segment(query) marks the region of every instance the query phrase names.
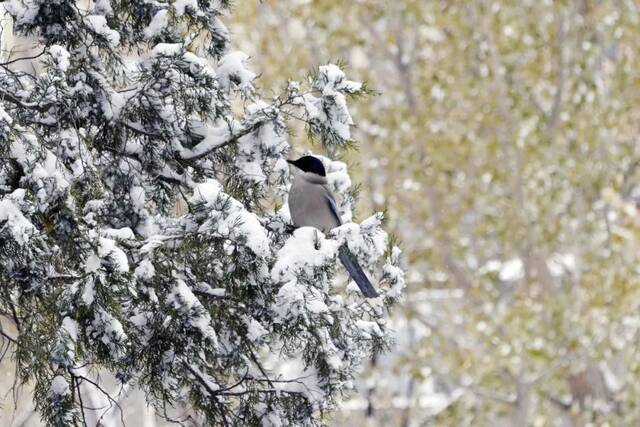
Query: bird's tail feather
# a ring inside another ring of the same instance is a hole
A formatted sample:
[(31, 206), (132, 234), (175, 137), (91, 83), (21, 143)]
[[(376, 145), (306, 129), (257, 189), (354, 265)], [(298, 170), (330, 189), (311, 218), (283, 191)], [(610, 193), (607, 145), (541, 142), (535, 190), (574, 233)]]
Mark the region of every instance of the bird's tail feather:
[(343, 244), (339, 249), (339, 258), (351, 277), (356, 283), (366, 298), (374, 298), (379, 295), (356, 260), (349, 250), (346, 244)]

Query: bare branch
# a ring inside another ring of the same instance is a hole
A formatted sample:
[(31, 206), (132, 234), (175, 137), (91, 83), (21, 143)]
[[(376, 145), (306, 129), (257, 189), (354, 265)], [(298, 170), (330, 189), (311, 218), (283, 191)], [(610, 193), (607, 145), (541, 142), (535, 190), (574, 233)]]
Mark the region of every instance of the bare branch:
[(2, 63), (0, 63), (0, 66), (6, 66), (19, 61), (36, 59), (40, 57), (46, 53), (47, 49), (45, 48), (43, 51), (38, 54), (34, 56), (26, 57), (22, 57), (18, 58)]

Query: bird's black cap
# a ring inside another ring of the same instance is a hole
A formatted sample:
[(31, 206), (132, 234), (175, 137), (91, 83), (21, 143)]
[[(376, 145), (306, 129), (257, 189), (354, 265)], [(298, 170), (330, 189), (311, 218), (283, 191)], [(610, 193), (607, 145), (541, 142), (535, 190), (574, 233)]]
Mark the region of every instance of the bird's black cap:
[(310, 172), (322, 176), (326, 176), (325, 168), (321, 160), (313, 156), (304, 156), (296, 160), (287, 160), (287, 162), (297, 167), (305, 172)]

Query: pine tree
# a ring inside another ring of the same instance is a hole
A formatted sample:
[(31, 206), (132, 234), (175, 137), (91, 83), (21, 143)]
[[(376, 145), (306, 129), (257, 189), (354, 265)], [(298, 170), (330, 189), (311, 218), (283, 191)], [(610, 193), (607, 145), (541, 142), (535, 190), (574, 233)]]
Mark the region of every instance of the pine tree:
[[(35, 406), (48, 425), (83, 425), (89, 408), (83, 402), (81, 384), (108, 393), (91, 372), (111, 372), (121, 385), (140, 387), (159, 415), (177, 421), (169, 408), (179, 406), (206, 425), (321, 425), (323, 413), (351, 388), (360, 362), (383, 349), (389, 340), (384, 311), (398, 298), (404, 282), (397, 249), (382, 229), (382, 214), (376, 214), (358, 224), (350, 222), (326, 235), (309, 227), (292, 231), (286, 205), (290, 122), (303, 121), (312, 137), (333, 156), (352, 143), (346, 98), (366, 92), (364, 85), (348, 80), (337, 65), (322, 65), (306, 83), (292, 81), (277, 97), (261, 99), (254, 73), (247, 68), (247, 55), (230, 49), (229, 32), (220, 19), (229, 8), (229, 1), (191, 0), (162, 1), (96, 0), (87, 7), (75, 0), (10, 0), (4, 5), (14, 20), (14, 32), (37, 38), (44, 70), (37, 75), (16, 71), (8, 61), (0, 69), (0, 309), (5, 325), (10, 321), (18, 334), (2, 331), (14, 351), (20, 382), (33, 382)], [(342, 290), (343, 276), (336, 264), (337, 248), (344, 242), (375, 277), (383, 297), (366, 301), (352, 284)], [(344, 220), (350, 221), (355, 198), (345, 163), (322, 156)], [(300, 368), (292, 377), (290, 366)]]

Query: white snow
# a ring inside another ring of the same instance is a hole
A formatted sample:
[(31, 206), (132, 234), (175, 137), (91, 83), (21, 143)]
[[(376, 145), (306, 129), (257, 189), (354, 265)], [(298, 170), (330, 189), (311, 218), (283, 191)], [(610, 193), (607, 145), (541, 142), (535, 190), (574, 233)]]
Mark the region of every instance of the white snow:
[(153, 235), (146, 239), (146, 243), (139, 249), (140, 254), (150, 254), (157, 248), (162, 246), (166, 242), (166, 237), (161, 235)]
[(380, 337), (383, 336), (383, 333), (379, 326), (376, 322), (370, 321), (360, 320), (356, 320), (356, 324), (366, 338), (370, 338), (374, 336)]
[(98, 14), (108, 16), (112, 14), (113, 13), (111, 5), (111, 0), (94, 0), (94, 11)]
[(145, 38), (150, 39), (159, 35), (162, 31), (162, 30), (166, 28), (168, 24), (168, 9), (163, 9), (156, 12), (149, 25), (145, 28), (144, 32)]
[(306, 303), (306, 307), (309, 312), (316, 314), (324, 313), (329, 311), (329, 309), (325, 303), (319, 299), (307, 299)]
[(151, 57), (160, 56), (174, 56), (182, 52), (184, 48), (181, 43), (160, 43), (155, 45), (151, 52)]
[(183, 59), (191, 65), (191, 69), (194, 73), (197, 70), (202, 70), (213, 78), (217, 75), (206, 59), (198, 56), (190, 52), (186, 51), (183, 54)]
[(68, 382), (62, 375), (58, 375), (53, 378), (49, 390), (49, 396), (56, 398), (67, 396), (70, 392), (70, 388)]
[(232, 137), (233, 131), (240, 127), (235, 123), (230, 124), (225, 122), (215, 127), (204, 125), (192, 129), (193, 132), (198, 135), (203, 137), (202, 141), (192, 148), (182, 148), (179, 153), (181, 157), (187, 160), (197, 158), (228, 142)]
[(119, 357), (122, 353), (118, 346), (124, 344), (128, 338), (120, 321), (108, 312), (99, 306), (95, 311), (94, 317), (90, 325), (88, 326), (87, 331), (93, 338), (97, 338), (104, 344), (109, 347), (110, 351), (114, 353), (114, 356)]
[(93, 165), (92, 166), (91, 156), (85, 144), (79, 136), (79, 131), (71, 128), (60, 130), (60, 140), (57, 149), (57, 155), (65, 157), (70, 163), (70, 168), (72, 171), (72, 178), (76, 178), (82, 176), (87, 168), (91, 169)]
[[(287, 162), (283, 159), (289, 147), (285, 132), (277, 133), (273, 123), (269, 121), (253, 132), (244, 136), (238, 140), (238, 154), (235, 161), (244, 178), (248, 181), (262, 184), (268, 181), (271, 177), (283, 173), (288, 173)], [(273, 108), (263, 101), (257, 101), (246, 108), (247, 117), (260, 117), (269, 112), (273, 112)]]
[[(101, 267), (102, 259), (109, 258), (119, 272), (125, 273), (129, 271), (129, 264), (127, 256), (123, 250), (117, 246), (115, 241), (109, 238), (103, 237), (98, 237), (98, 250), (87, 257), (84, 268), (85, 272), (90, 273), (96, 272)], [(95, 232), (90, 232), (90, 236), (96, 237)], [(127, 232), (120, 232), (123, 236), (127, 234)]]
[(78, 338), (78, 323), (73, 319), (67, 316), (62, 319), (62, 323), (59, 332), (56, 347), (56, 353), (70, 361), (74, 360), (75, 356), (76, 342)]
[(231, 81), (237, 82), (238, 86), (241, 90), (252, 89), (251, 82), (255, 79), (256, 75), (247, 68), (246, 63), (249, 57), (244, 52), (238, 51), (233, 51), (223, 56), (220, 61), (216, 70), (216, 73), (219, 78), (220, 85), (228, 91), (231, 85)]
[[(61, 166), (56, 156), (49, 149), (44, 149), (45, 159), (34, 167), (32, 173), (32, 177), (38, 184), (41, 188), (45, 187), (44, 181), (50, 178), (55, 179), (56, 189), (61, 190), (66, 188), (70, 185), (69, 181), (70, 175)], [(48, 204), (48, 200), (42, 200), (43, 204)], [(50, 196), (46, 195), (42, 195), (45, 199)], [(39, 193), (39, 199), (41, 196)]]
[(362, 83), (353, 81), (346, 79), (345, 73), (335, 64), (327, 64), (319, 67), (319, 74), (318, 78), (322, 81), (324, 88), (330, 88), (350, 93), (360, 91), (362, 88)]
[(134, 272), (135, 276), (141, 279), (148, 279), (152, 278), (155, 274), (155, 269), (150, 259), (148, 258), (143, 258), (135, 269)]
[[(36, 209), (43, 213), (53, 201), (53, 195), (57, 192), (61, 192), (69, 186), (73, 176), (54, 153), (47, 149), (38, 145), (39, 143), (32, 134), (27, 133), (23, 133), (20, 140), (16, 139), (11, 144), (11, 155), (17, 162), (21, 164), (26, 171), (30, 171), (26, 178), (34, 183), (33, 189), (36, 195)], [(62, 140), (57, 149), (63, 150), (70, 154), (70, 152), (65, 148), (67, 142)], [(59, 136), (64, 137), (66, 133), (62, 132)], [(36, 152), (35, 146), (39, 147)]]
[(117, 46), (120, 41), (120, 34), (116, 31), (110, 28), (107, 23), (106, 19), (104, 15), (89, 15), (85, 17), (86, 24), (96, 33), (100, 35), (106, 39), (112, 46)]
[(382, 213), (378, 213), (364, 220), (361, 224), (349, 223), (344, 224), (332, 230), (332, 235), (336, 236), (337, 240), (341, 243), (346, 243), (352, 253), (365, 262), (371, 262), (381, 257), (387, 249), (388, 237), (387, 233), (381, 228), (383, 217)]
[(26, 1), (20, 0), (9, 0), (4, 6), (6, 11), (15, 17), (15, 25), (24, 25), (33, 23), (40, 9), (40, 3), (30, 0)]
[(255, 319), (253, 318), (244, 319), (247, 326), (247, 336), (251, 342), (256, 342), (261, 338), (269, 332)]
[(83, 290), (83, 292), (81, 296), (81, 299), (84, 305), (88, 306), (92, 304), (95, 299), (95, 286), (93, 280), (89, 279), (85, 284)]
[(73, 319), (67, 316), (63, 319), (61, 328), (64, 332), (68, 334), (70, 338), (74, 341), (76, 341), (78, 336), (78, 323)]
[[(127, 103), (129, 99), (125, 94), (113, 91), (109, 91), (107, 95), (100, 94), (98, 97), (100, 105), (105, 117), (109, 120), (113, 120), (119, 118), (123, 108)], [(131, 91), (129, 96), (133, 96), (135, 92)]]
[(323, 233), (312, 227), (302, 227), (295, 230), (292, 236), (288, 238), (284, 245), (277, 253), (277, 260), (271, 271), (272, 279), (277, 283), (281, 283), (295, 279), (302, 274), (312, 275), (315, 268), (323, 266), (333, 261), (336, 256), (340, 242), (332, 240), (326, 239)]
[(194, 11), (198, 11), (198, 7), (197, 0), (176, 0), (174, 3), (174, 7), (176, 15), (180, 16), (184, 15), (188, 7), (189, 8), (190, 8), (194, 10)]
[(69, 62), (70, 54), (63, 46), (57, 45), (51, 45), (49, 48), (49, 52), (55, 63), (58, 69), (62, 71), (67, 71), (70, 64)]
[(343, 194), (348, 191), (352, 184), (350, 177), (348, 173), (346, 163), (339, 161), (332, 161), (327, 158), (327, 162), (325, 164), (327, 171), (327, 180), (333, 191), (339, 194)]
[(500, 268), (498, 276), (500, 280), (506, 282), (519, 280), (524, 277), (524, 266), (522, 260), (519, 258), (515, 258), (508, 261), (504, 262)]
[[(190, 64), (194, 68), (194, 72), (198, 69), (205, 69), (205, 72), (214, 77), (215, 77), (215, 72), (207, 60), (187, 50), (185, 44), (181, 43), (157, 43), (150, 52), (149, 58), (164, 57), (174, 57), (179, 56), (186, 62)], [(145, 31), (150, 35), (146, 37), (150, 37), (154, 31), (161, 31), (161, 25), (166, 25), (166, 13), (161, 14), (161, 10), (154, 18), (154, 20)]]
[(0, 200), (0, 231), (8, 229), (12, 237), (19, 245), (23, 245), (27, 243), (29, 239), (36, 231), (33, 225), (22, 213), (20, 209), (16, 204), (15, 201), (21, 201), (24, 196), (24, 190), (18, 189), (13, 192), (8, 198), (6, 197)]
[(198, 377), (199, 381), (204, 382), (205, 385), (204, 390), (207, 394), (218, 391), (220, 387), (215, 381), (213, 377), (201, 371), (196, 367), (191, 364), (190, 369), (194, 375)]
[(321, 125), (330, 130), (343, 140), (351, 140), (350, 127), (354, 123), (347, 107), (345, 93), (352, 93), (360, 91), (363, 84), (345, 79), (345, 75), (339, 67), (334, 64), (328, 64), (319, 67), (319, 71), (314, 82), (314, 87), (322, 93), (321, 98), (308, 93), (302, 96), (308, 118), (311, 121)]
[(136, 238), (132, 230), (128, 227), (123, 228), (117, 229), (110, 228), (101, 230), (101, 233), (106, 237), (111, 239), (124, 240), (132, 240)]
[(145, 208), (145, 192), (142, 186), (132, 186), (130, 189), (130, 196), (132, 203), (133, 207), (135, 208), (137, 212), (143, 212)]
[(4, 109), (0, 104), (0, 120), (6, 121), (5, 122), (9, 125), (13, 123), (13, 119), (12, 118)]
[(110, 257), (112, 261), (116, 264), (118, 270), (123, 273), (129, 271), (129, 264), (128, 259), (124, 251), (117, 246), (115, 241), (111, 239), (101, 237), (99, 240), (98, 256), (102, 258)]
[(276, 322), (283, 323), (290, 321), (301, 316), (307, 318), (310, 316), (320, 316), (324, 319), (333, 320), (322, 315), (329, 312), (329, 308), (324, 301), (326, 293), (315, 287), (309, 285), (300, 281), (295, 277), (283, 284), (278, 291), (277, 298), (271, 308), (276, 315)]
[(291, 317), (298, 317), (305, 306), (305, 293), (306, 289), (304, 285), (299, 284), (297, 279), (295, 278), (286, 283), (279, 289), (276, 302), (273, 308), (280, 322), (285, 321)]
[(246, 210), (241, 203), (223, 192), (220, 183), (213, 179), (209, 179), (203, 183), (197, 185), (190, 200), (191, 204), (204, 203), (210, 209), (209, 218), (199, 227), (199, 232), (212, 232), (227, 237), (233, 242), (242, 243), (250, 249), (258, 256), (264, 258), (268, 257), (271, 253), (269, 241), (266, 231), (256, 215)]
[(278, 360), (278, 365), (274, 368), (275, 376), (281, 380), (274, 384), (277, 389), (285, 391), (302, 393), (313, 403), (318, 403), (324, 401), (324, 393), (320, 385), (317, 371), (314, 367), (306, 365), (302, 358), (290, 358)]
[(101, 266), (101, 259), (94, 253), (90, 254), (85, 261), (84, 271), (87, 273), (92, 273), (97, 271)]
[(391, 253), (383, 267), (383, 278), (390, 288), (385, 293), (385, 295), (391, 298), (399, 298), (406, 284), (405, 277), (405, 273), (400, 266), (400, 260), (401, 250), (396, 245), (392, 249)]
[(167, 298), (167, 302), (182, 314), (188, 316), (188, 323), (193, 327), (199, 330), (202, 335), (208, 338), (217, 346), (217, 336), (214, 330), (211, 326), (211, 319), (207, 310), (205, 309), (186, 283), (181, 279), (177, 279), (174, 288)]
[(216, 297), (224, 297), (226, 294), (226, 290), (223, 288), (213, 288), (208, 284), (204, 282), (200, 282), (196, 284), (195, 290), (202, 293)]
[(128, 320), (138, 328), (142, 329), (143, 328), (148, 324), (149, 320), (146, 314), (144, 313), (140, 313), (140, 312), (128, 318), (130, 319)]

